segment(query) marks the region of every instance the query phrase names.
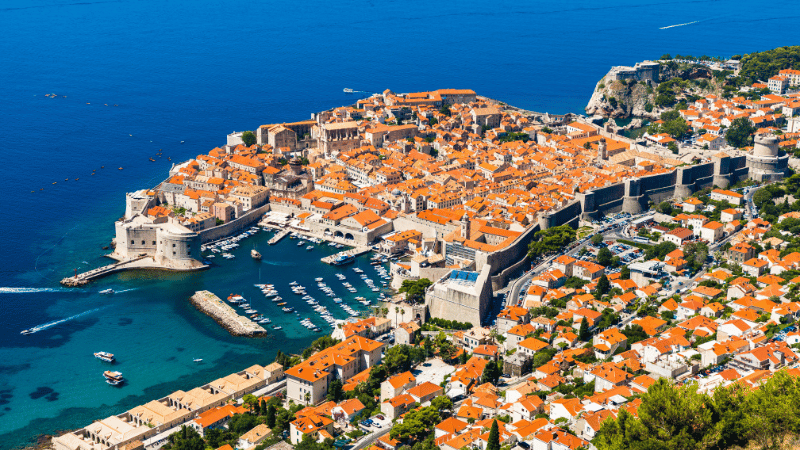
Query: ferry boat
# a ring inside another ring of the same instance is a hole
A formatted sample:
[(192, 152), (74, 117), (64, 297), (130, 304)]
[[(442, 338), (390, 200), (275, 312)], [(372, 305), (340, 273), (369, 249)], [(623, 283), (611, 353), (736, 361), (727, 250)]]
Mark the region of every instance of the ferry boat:
[(124, 380), (121, 372), (115, 371), (106, 371), (102, 374), (106, 379), (107, 383), (114, 386), (120, 385)]
[(101, 294), (106, 295), (115, 293), (114, 292), (114, 290), (110, 288), (108, 289), (102, 290), (98, 293)]
[(251, 257), (256, 260), (261, 260), (262, 258), (262, 256), (257, 250), (253, 249), (251, 251)]
[(331, 263), (332, 265), (337, 266), (346, 264), (351, 263), (355, 261), (355, 258), (351, 255), (342, 255), (334, 259)]
[(97, 358), (103, 361), (111, 363), (115, 362), (115, 358), (113, 354), (106, 352), (97, 352), (93, 355)]

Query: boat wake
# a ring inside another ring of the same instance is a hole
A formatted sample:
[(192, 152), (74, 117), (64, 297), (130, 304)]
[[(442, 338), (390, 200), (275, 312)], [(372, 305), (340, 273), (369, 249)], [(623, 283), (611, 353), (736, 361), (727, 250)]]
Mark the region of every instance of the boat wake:
[(67, 291), (67, 289), (57, 288), (37, 288), (15, 287), (0, 287), (0, 294), (16, 294), (29, 293), (52, 292), (62, 292)]
[(296, 265), (291, 263), (285, 262), (279, 262), (262, 260), (263, 265), (264, 264), (278, 266), (289, 266)]
[(134, 291), (138, 289), (136, 288), (131, 288), (127, 289), (121, 290), (116, 290), (113, 292), (118, 293), (126, 293), (124, 292)]
[(79, 318), (81, 317), (97, 311), (102, 308), (96, 308), (66, 318), (35, 326), (29, 329), (32, 333), (42, 331), (62, 323)]
[(701, 22), (698, 20), (699, 21), (694, 21), (686, 23), (671, 25), (658, 28), (662, 30), (671, 28), (684, 26), (699, 23), (697, 22)]

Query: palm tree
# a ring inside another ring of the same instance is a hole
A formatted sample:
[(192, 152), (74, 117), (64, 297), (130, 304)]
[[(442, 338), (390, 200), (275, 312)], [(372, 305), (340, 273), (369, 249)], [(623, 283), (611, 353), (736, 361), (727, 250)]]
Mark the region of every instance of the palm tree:
[(304, 396), (305, 402), (308, 403), (309, 403), (310, 399), (310, 393), (308, 392), (306, 392)]
[(404, 318), (405, 311), (402, 307), (400, 310), (400, 311)]
[(396, 317), (395, 326), (399, 325), (399, 324), (397, 316), (399, 312), (400, 308), (399, 307), (395, 307)]

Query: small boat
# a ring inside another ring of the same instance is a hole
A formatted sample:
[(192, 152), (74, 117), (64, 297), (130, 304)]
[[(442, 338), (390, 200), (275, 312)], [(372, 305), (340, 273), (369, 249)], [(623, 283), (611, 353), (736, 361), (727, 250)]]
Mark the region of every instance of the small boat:
[(204, 360), (201, 358), (195, 358), (194, 357), (193, 362), (201, 362)]
[(273, 329), (276, 330), (281, 330), (282, 328), (282, 326), (273, 326)]
[(108, 289), (102, 290), (98, 293), (101, 294), (106, 295), (115, 293), (114, 292), (114, 290), (110, 288)]
[(121, 372), (115, 371), (105, 371), (102, 375), (106, 378), (106, 382), (111, 385), (116, 386), (122, 383), (124, 379)]
[(345, 93), (353, 93), (354, 91), (353, 89), (349, 88), (344, 88), (343, 91)]
[(262, 259), (262, 256), (257, 250), (253, 249), (251, 251), (251, 255), (253, 259), (260, 260)]
[(113, 354), (106, 352), (97, 352), (93, 354), (95, 355), (94, 356), (102, 361), (111, 363), (115, 362), (115, 358)]
[(34, 333), (37, 331), (33, 328), (29, 329), (27, 329), (20, 332), (21, 335), (29, 335)]
[(310, 251), (311, 250), (315, 247), (312, 245), (310, 245), (306, 247), (306, 250)]

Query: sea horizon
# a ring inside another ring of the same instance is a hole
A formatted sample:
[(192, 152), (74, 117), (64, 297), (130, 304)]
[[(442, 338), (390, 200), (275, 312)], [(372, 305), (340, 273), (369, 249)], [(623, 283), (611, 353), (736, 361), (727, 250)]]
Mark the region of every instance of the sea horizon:
[[(114, 234), (114, 221), (124, 214), (124, 193), (152, 187), (167, 177), (170, 166), (225, 144), (225, 135), (266, 124), (309, 119), (312, 113), (354, 103), (360, 96), (342, 90), (410, 92), (459, 87), (531, 111), (581, 114), (598, 80), (614, 65), (629, 65), (667, 53), (726, 57), (793, 44), (793, 18), (764, 10), (741, 15), (745, 2), (685, 1), (644, 3), (618, 0), (602, 5), (583, 0), (566, 5), (468, 2), (460, 7), (414, 2), (310, 4), (302, 9), (289, 4), (259, 5), (238, 1), (222, 4), (206, 0), (86, 2), (11, 0), (0, 9), (0, 22), (9, 37), (0, 43), (8, 68), (0, 77), (8, 88), (0, 92), (0, 127), (9, 161), (2, 169), (7, 213), (0, 278), (0, 450), (28, 445), (39, 436), (77, 428), (183, 388), (192, 388), (250, 365), (271, 363), (276, 351), (297, 352), (321, 335), (298, 326), (261, 295), (259, 309), (288, 323), (282, 331), (261, 339), (235, 338), (188, 303), (190, 293), (206, 288), (224, 299), (232, 292), (258, 299), (256, 283), (275, 283), (283, 294), (294, 279), (316, 292), (314, 278), (321, 275), (334, 289), (342, 289), (333, 274), (341, 271), (318, 260), (336, 249), (322, 245), (309, 252), (288, 240), (269, 247), (265, 231), (243, 241), (233, 261), (217, 261), (212, 269), (194, 274), (142, 271), (111, 275), (82, 288), (62, 288), (57, 282), (74, 272), (109, 264), (105, 250)], [(118, 389), (104, 383), (101, 374), (105, 366), (91, 355), (98, 350), (115, 353), (129, 383)], [(19, 334), (22, 329), (59, 322), (28, 337)], [(246, 254), (255, 245), (265, 258), (258, 264)], [(349, 281), (361, 289), (364, 283), (346, 266)], [(410, 30), (406, 35), (393, 36), (389, 29)], [(118, 292), (112, 296), (98, 294), (108, 287)], [(365, 268), (368, 254), (356, 263)]]

